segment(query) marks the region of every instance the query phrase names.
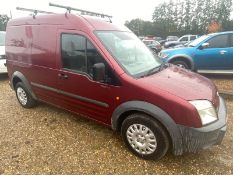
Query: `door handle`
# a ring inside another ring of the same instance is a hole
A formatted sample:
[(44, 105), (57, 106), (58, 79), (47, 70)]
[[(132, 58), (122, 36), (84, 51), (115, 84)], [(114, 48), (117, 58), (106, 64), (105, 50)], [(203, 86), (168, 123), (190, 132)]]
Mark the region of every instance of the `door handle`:
[(228, 52), (224, 50), (222, 50), (221, 49), (220, 54), (223, 55)]
[(60, 79), (68, 79), (68, 75), (61, 73), (59, 73), (58, 76)]

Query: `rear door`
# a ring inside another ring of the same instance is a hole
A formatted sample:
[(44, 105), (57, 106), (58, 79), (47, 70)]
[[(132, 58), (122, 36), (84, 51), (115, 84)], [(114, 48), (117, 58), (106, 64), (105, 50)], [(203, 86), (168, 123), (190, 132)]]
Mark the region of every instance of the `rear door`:
[[(114, 94), (111, 94), (112, 90), (118, 86), (113, 79), (115, 76), (109, 63), (104, 59), (103, 54), (97, 48), (86, 34), (82, 32), (70, 31), (65, 31), (61, 30), (58, 34), (60, 39), (60, 47), (58, 51), (58, 65), (60, 68), (58, 75), (58, 85), (60, 93), (60, 97), (63, 102), (63, 106), (67, 109), (76, 112), (86, 115), (96, 120), (106, 123), (111, 115), (111, 113), (114, 108), (114, 100), (113, 98)], [(93, 72), (92, 68), (95, 63), (104, 63), (106, 67), (106, 76), (109, 81), (106, 83), (97, 82), (93, 80)]]
[(209, 43), (209, 47), (204, 49), (202, 49), (199, 47), (196, 51), (195, 57), (194, 60), (199, 70), (225, 70), (229, 67), (228, 63), (229, 65), (230, 52), (231, 48), (229, 46), (229, 35), (227, 34), (221, 34), (223, 35), (218, 35), (213, 37), (206, 41), (206, 43)]

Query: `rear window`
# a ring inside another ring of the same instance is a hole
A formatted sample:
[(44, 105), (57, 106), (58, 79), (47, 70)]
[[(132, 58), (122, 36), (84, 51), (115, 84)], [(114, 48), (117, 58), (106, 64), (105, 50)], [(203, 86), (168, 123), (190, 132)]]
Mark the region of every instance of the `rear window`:
[(0, 33), (0, 46), (5, 46), (5, 33), (1, 32)]

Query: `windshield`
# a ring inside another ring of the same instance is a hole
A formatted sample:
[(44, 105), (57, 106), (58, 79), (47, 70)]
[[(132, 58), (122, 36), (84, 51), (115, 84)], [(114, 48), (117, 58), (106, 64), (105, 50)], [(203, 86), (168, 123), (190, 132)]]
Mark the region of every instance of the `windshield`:
[(200, 37), (193, 41), (188, 45), (191, 47), (195, 47), (200, 43), (205, 40), (209, 37), (208, 35), (204, 35)]
[(132, 33), (131, 32), (111, 31), (97, 31), (96, 33), (98, 37), (102, 42), (106, 48), (123, 68), (125, 70), (131, 75), (137, 77), (143, 76), (144, 75), (150, 70), (160, 66), (161, 65), (161, 61), (158, 57), (153, 55), (151, 51), (145, 46), (145, 44)]
[(5, 46), (5, 32), (0, 32), (0, 46)]

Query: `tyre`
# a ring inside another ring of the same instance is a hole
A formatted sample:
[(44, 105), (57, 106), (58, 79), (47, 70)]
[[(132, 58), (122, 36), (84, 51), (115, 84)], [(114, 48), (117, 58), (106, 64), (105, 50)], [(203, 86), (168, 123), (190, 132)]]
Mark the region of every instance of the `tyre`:
[(18, 101), (22, 107), (27, 108), (31, 108), (35, 106), (36, 105), (36, 101), (33, 98), (30, 93), (22, 82), (18, 82), (15, 87), (16, 96), (18, 100)]
[(186, 69), (190, 69), (187, 63), (183, 61), (175, 61), (171, 63), (179, 67)]
[(158, 51), (155, 49), (151, 49), (152, 53), (156, 55), (157, 55)]
[(144, 114), (136, 113), (135, 113), (126, 118), (123, 122), (122, 126), (121, 131), (123, 138), (124, 141), (128, 148), (136, 155), (144, 159), (149, 159), (158, 160), (164, 156), (167, 152), (169, 148), (169, 138), (166, 132), (160, 124), (155, 120), (149, 116)]

